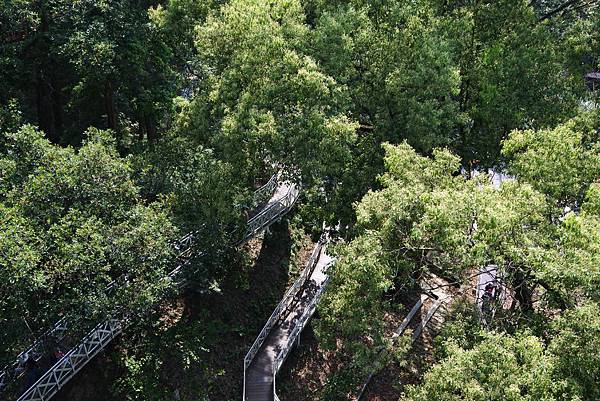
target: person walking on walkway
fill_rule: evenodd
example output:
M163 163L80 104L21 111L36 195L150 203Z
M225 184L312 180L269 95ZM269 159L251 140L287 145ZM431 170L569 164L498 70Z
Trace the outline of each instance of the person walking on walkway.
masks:
M27 360L25 364L26 368L26 375L25 387L26 385L25 391L33 386L39 379L42 375L41 369L40 369L36 360L31 356Z

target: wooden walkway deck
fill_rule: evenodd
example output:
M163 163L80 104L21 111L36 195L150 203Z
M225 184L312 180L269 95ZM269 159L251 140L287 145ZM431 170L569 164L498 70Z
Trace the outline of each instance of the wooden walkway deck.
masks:
M274 362L280 351L289 343L291 334L299 320L326 280L325 268L329 265L332 259L328 256L323 247L316 266L295 301L289 307L287 313L282 314L277 324L272 330L247 370L246 383L246 401L274 401Z

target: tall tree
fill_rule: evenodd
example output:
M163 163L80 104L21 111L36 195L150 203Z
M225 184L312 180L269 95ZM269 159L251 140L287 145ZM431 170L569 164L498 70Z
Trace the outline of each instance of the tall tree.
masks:
M466 119L458 128L459 139L457 150L466 165L472 162L492 165L498 162L501 141L514 129L521 128L550 126L573 114L576 104L568 85L568 79L565 75L559 46L555 37L544 24L540 24L529 2L525 0L513 1L498 1L475 0L465 2L459 1L439 2L439 12L447 22L447 35L451 38L455 60L459 67L460 79L459 107Z
M14 357L15 351L21 351L29 338L40 334L63 315L68 314L84 325L106 313L123 308L134 310L154 302L167 283L162 280L172 258L170 243L175 233L171 217L162 203L144 204L131 177L132 171L127 161L118 156L114 142L108 133L91 129L82 148L77 151L52 145L40 133L28 125L16 132L3 135L3 145L0 154L0 211L3 223L0 238L0 295L0 319L3 323L1 358ZM121 279L125 274L129 277L127 286L114 297L104 290L110 282Z
M316 62L303 52L308 28L303 22L304 14L299 2L294 0L273 3L262 0L228 2L216 13L211 14L197 32L198 64L202 82L197 95L180 116L179 131L190 135L202 144L215 149L216 155L232 165L236 176L249 183L258 177L266 178L277 168L282 168L294 179L302 182L306 188L325 189L325 194L331 194L341 183L341 176L351 156L350 149L354 142L357 125L350 120L346 113L347 97L342 87L320 69ZM319 192L320 204L324 201L323 192Z
M175 89L173 72L171 66L172 53L165 43L162 32L149 20L148 8L156 2L102 1L85 0L74 2L38 0L40 1L10 2L2 10L0 17L6 24L10 41L3 46L8 51L2 57L2 79L7 90L2 92L2 103L16 97L23 106L26 121L38 124L53 142L80 143L81 132L91 125L108 128L119 134L132 125L136 127L139 135L146 135L151 142L157 138L157 126L169 105Z
M405 139L420 152L430 152L434 147L448 145L455 142L453 130L459 119L457 105L453 97L458 94L458 70L451 57L448 39L443 36L439 19L433 14L431 5L423 1L408 3L400 1L368 2L358 0L349 2L327 1L320 5L309 47L313 55L320 63L326 72L350 90L352 115L364 126L371 127L379 140L398 143Z
M554 401L563 400L575 400L572 394L565 394L566 379L552 375L555 359L545 352L543 343L537 337L522 335L515 338L498 334L486 336L485 340L469 351L457 347L453 347L449 357L431 369L425 376L422 385L410 386L406 395L401 398L402 401L431 400L443 399L450 401L466 400L470 401L483 400L499 401L536 400Z
M470 180L459 174L460 158L445 150L435 150L433 158L420 156L407 144L396 146L386 145L386 173L380 178L383 189L369 192L356 207L358 237L340 248L338 261L332 269L331 287L320 306L323 316L319 323L319 333L324 340L331 340L336 335L341 335L349 349L364 347L363 336L382 345L382 327L373 323L383 318L382 313L389 307L390 295L412 285L424 270L464 280L467 271L489 264L496 264L513 293L512 313L499 323L500 328L510 330L522 324L542 333L548 329L549 317L543 312L549 307L563 312L585 300L598 301L597 288L600 276L596 263L600 250L598 246L597 187L589 184L598 177L595 148L585 151L579 149L578 135L561 126L551 134L545 133L531 137L526 164L514 160L515 170L522 173L523 181L504 182L500 188L494 188L484 175ZM564 215L563 189L570 191L566 199L582 199L581 212ZM505 145L507 150L521 142L523 133L515 131ZM564 165L565 174L555 174L547 165ZM551 159L545 146L554 149ZM536 317L537 324L531 324L530 317Z
M401 401L452 400L544 400L551 401L574 400L591 401L597 399L600 389L597 381L600 365L597 353L588 351L597 347L599 329L598 306L593 304L587 304L567 313L553 322L549 337L544 341L526 332L519 333L514 336L497 333L485 334L483 340L471 349L460 348L451 340L449 346L450 352L448 356L426 373L422 383L409 386Z

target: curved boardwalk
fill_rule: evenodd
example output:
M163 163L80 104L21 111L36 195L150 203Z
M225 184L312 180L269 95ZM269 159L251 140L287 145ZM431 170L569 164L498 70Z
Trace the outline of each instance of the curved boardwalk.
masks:
M327 281L326 269L333 259L326 254L324 246L319 252L317 261L314 269L290 304L278 317L269 334L246 370L245 389L245 401L269 401L274 400L275 394L274 377L294 342L299 338L299 334L314 311L314 307L318 297Z

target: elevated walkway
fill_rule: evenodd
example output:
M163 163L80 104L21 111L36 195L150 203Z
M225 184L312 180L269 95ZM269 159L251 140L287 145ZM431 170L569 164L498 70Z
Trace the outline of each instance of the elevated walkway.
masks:
M110 317L96 326L80 341L47 371L43 374L39 380L19 397L17 401L44 401L50 399L95 356L120 334L130 321L130 317L126 313L117 317ZM248 220L247 227L243 239L236 244L243 244L266 229L292 209L299 195L299 190L294 184L286 182L279 182L275 175L267 184L255 192L253 201L254 205L262 205L254 216ZM171 280L178 284L182 283L181 274L190 261L192 257L202 256L202 252L198 252L193 246L196 233L190 233L176 243L180 251L180 262L164 279ZM21 374L26 360L30 355L35 358L37 351L43 349L43 337L18 357L16 363L6 369L1 377L4 382L9 375L17 376ZM68 327L68 321L62 320L51 330L55 331L56 327ZM64 335L62 330L59 334Z
M244 359L244 387L243 400L248 401L267 401L278 400L275 388L275 380L278 372L293 346L300 338L300 334L313 314L319 299L328 282L327 268L334 261L326 252L326 240L324 235L319 241L302 273L291 288L285 294Z

